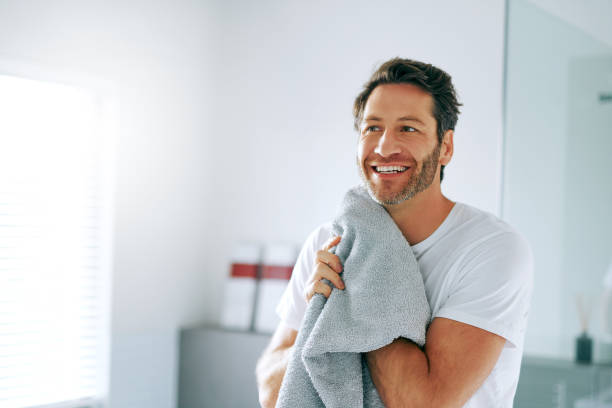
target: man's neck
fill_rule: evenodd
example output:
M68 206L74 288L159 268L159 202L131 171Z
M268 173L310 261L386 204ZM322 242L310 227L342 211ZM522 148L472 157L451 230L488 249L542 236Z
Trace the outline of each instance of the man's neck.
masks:
M388 212L395 222L410 245L415 245L423 241L427 238L442 224L454 206L454 202L442 195L438 184L437 188L427 190L417 194L412 198L396 205L385 206Z

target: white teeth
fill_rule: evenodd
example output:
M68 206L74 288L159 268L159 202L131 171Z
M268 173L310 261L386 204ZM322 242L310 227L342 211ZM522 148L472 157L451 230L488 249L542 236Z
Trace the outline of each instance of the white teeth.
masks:
M375 166L375 170L378 172L383 173L388 173L401 172L405 171L408 167L398 166Z

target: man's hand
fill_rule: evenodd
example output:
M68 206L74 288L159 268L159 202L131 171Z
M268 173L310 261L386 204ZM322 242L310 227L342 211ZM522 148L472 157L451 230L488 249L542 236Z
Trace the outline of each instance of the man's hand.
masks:
M340 242L341 237L335 236L326 243L321 250L317 251L315 261L315 266L314 271L306 284L304 295L308 303L315 293L321 293L327 298L331 295L332 288L321 280L326 278L337 288L343 290L345 286L343 281L339 275L342 271L342 265L339 258L334 254L328 251Z
M275 407L291 351L297 337L296 331L280 323L269 345L257 363L256 373L260 405L265 408ZM327 279L340 289L344 289L344 284L338 273L343 272L339 258L328 251L340 242L341 237L333 237L316 254L314 271L307 284L304 294L308 303L315 293L321 293L328 298L331 293L331 288L320 279Z

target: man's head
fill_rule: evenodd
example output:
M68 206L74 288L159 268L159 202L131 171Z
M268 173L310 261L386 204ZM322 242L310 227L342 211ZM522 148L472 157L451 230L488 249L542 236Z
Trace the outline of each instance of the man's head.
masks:
M384 204L395 204L410 198L429 187L438 174L437 170L440 163L440 182L443 177L443 170L452 155L452 138L459 111L459 104L449 75L434 66L417 61L395 58L382 64L365 85L363 90L357 97L354 104L354 125L360 136L360 148L358 159L361 175L371 192L378 201ZM376 165L397 165L403 173L385 174L377 171Z

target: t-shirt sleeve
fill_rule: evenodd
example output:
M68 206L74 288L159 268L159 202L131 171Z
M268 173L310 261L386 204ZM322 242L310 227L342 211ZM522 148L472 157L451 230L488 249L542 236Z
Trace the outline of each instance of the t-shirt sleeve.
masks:
M289 283L280 300L276 308L276 313L284 324L295 330L299 330L304 315L306 310L307 303L304 297L304 293L305 285L313 271L316 252L332 237L331 228L331 224L327 223L319 227L310 234L302 247L292 273Z
M449 291L449 296L434 317L443 317L472 325L496 334L507 339L509 346L522 347L525 333L533 286L533 256L527 241L517 232L504 232L475 246L466 255Z

